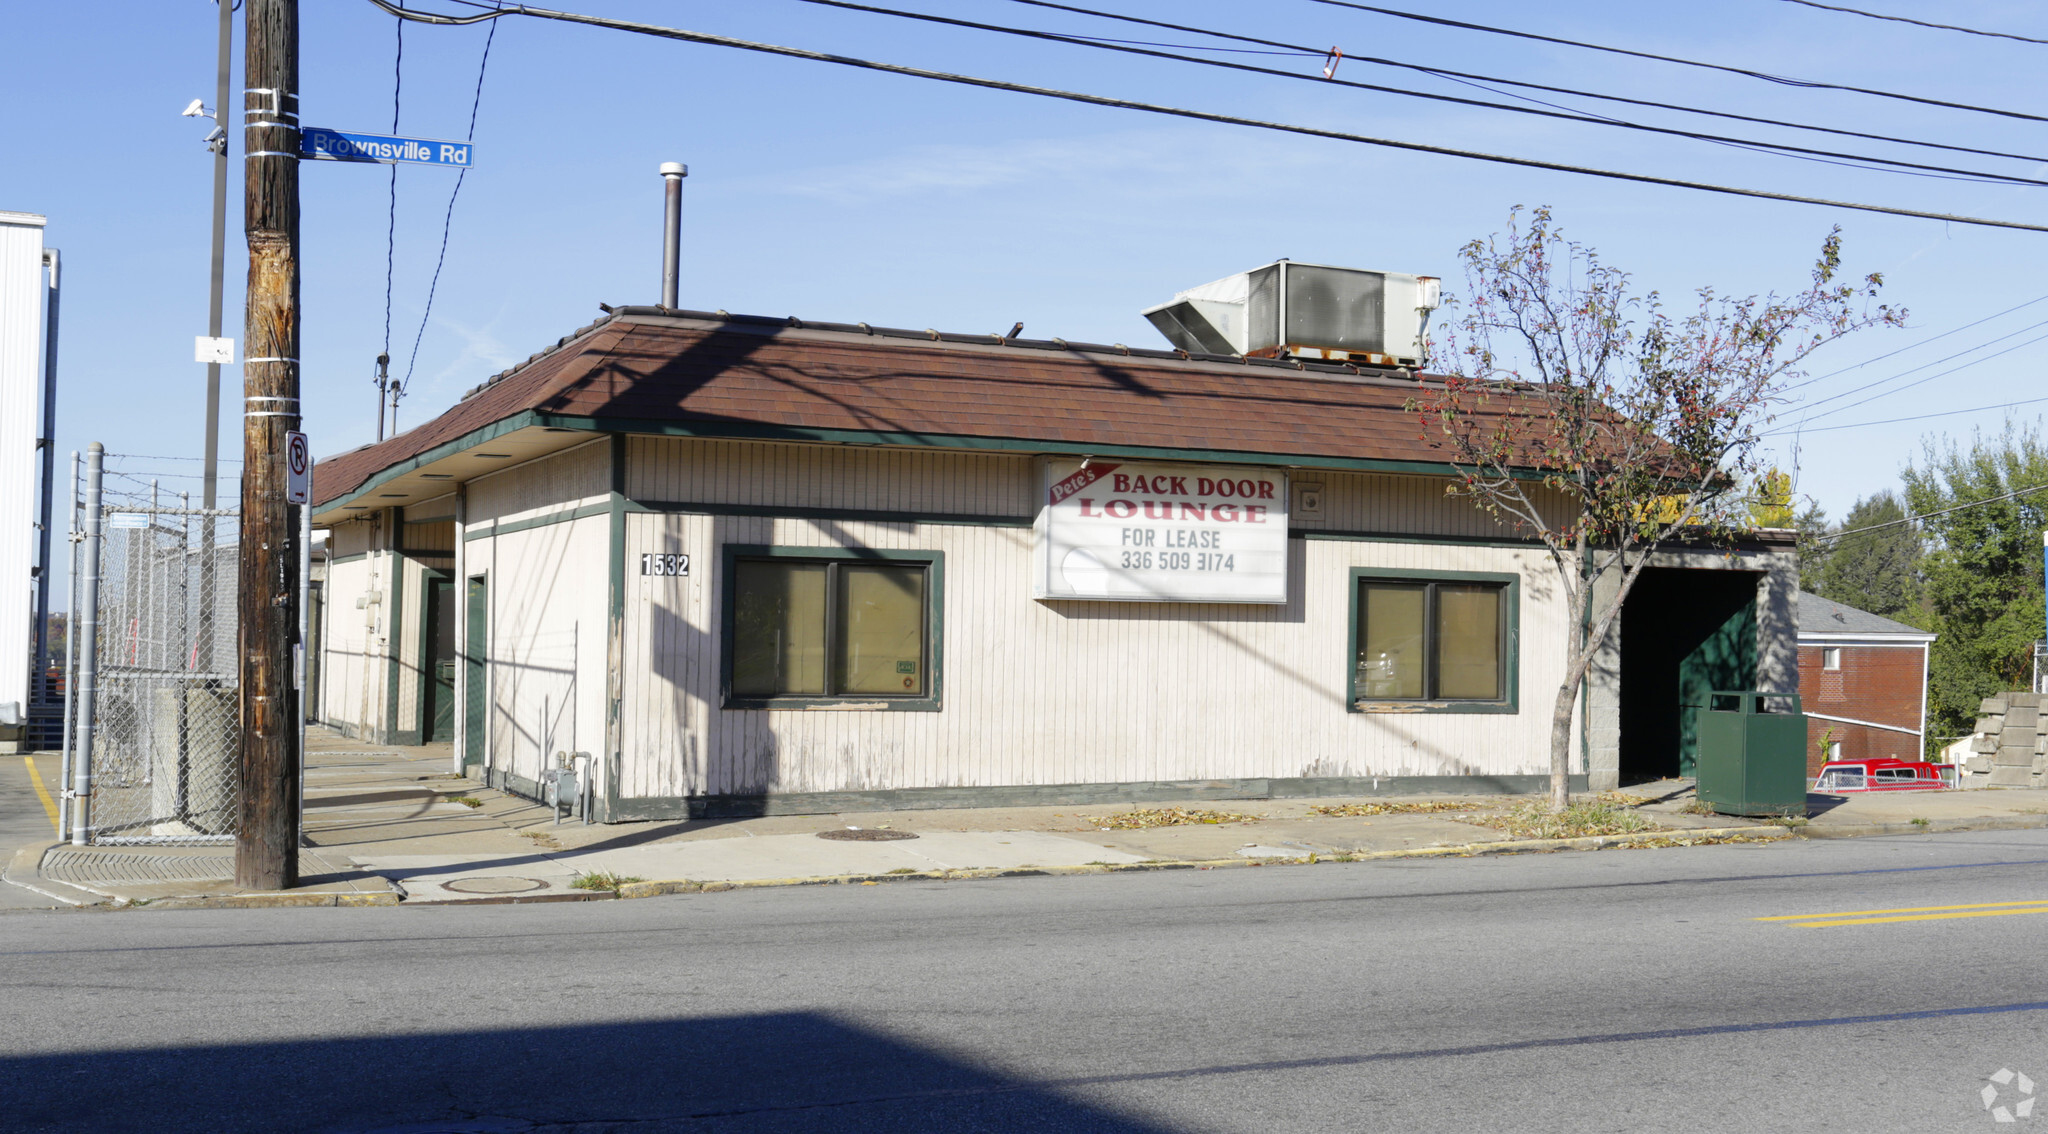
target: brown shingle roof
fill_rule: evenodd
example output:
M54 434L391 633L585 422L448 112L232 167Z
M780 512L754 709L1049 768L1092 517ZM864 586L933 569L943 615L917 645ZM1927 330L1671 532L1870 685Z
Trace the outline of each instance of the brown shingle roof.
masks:
M1258 457L1439 464L1444 456L1422 439L1419 422L1403 410L1416 382L1337 364L1252 363L1177 357L1172 353L1020 342L826 329L779 321L646 314L634 309L594 325L488 384L430 422L391 439L322 461L316 471L314 503L324 506L356 491L381 471L527 410L556 423L625 429L675 427L711 434L948 445L989 441L1068 452L1094 447L1193 451Z

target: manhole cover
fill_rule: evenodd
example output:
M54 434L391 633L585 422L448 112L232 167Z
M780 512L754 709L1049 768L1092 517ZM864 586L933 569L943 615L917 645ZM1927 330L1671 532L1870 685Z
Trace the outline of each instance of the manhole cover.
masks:
M443 889L456 892L483 894L502 894L527 892L547 888L548 882L533 879L507 876L488 876L459 879L441 884Z
M842 828L819 832L817 838L838 841L891 841L913 839L919 837L912 832L881 829Z

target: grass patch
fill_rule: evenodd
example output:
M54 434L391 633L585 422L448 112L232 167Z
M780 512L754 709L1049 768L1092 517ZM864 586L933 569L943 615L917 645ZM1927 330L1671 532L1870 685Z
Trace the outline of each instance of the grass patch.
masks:
M1930 825L1930 819L1923 817L1916 817L1910 820L1914 826L1924 830Z
M576 874L569 885L573 888L594 891L616 891L624 884L640 882L646 880L637 876L626 876L607 871Z
M1158 828L1185 825L1211 825L1255 822L1259 816L1200 809L1164 808L1137 808L1108 816L1085 817L1089 823L1102 830L1128 830Z
M1360 803L1336 805L1318 805L1310 808L1311 813L1319 816L1344 817L1421 813L1461 812L1487 808L1495 805L1453 800Z
M918 873L914 868L904 867L898 867L885 872L892 875Z
M1684 813L1696 815L1715 815L1719 813L1710 805L1696 798L1689 801L1678 810Z
M471 796L459 796L451 799L450 801L472 809L482 808L483 804L481 800Z
M544 848L551 849L563 849L563 845L548 831L543 829L519 831L520 836L527 839Z
M1543 801L1530 801L1506 811L1472 817L1471 822L1503 830L1518 838L1543 839L1564 838L1635 833L1660 829L1653 821L1638 813L1609 803L1586 801L1572 804L1561 812L1553 812Z
M1636 807L1653 801L1654 797L1646 796L1615 790L1607 790L1599 793L1593 798L1598 802L1627 807Z

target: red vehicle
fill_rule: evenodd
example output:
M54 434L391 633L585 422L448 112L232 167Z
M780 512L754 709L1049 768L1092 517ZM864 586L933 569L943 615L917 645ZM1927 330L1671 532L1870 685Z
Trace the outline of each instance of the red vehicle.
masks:
M1829 762L1821 770L1812 790L1819 793L1926 790L1945 790L1954 788L1953 767L1925 762L1910 762L1887 758Z

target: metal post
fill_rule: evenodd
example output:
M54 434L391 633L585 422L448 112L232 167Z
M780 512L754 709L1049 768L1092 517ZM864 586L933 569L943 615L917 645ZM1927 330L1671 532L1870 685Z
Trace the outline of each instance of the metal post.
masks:
M60 255L57 249L46 249L43 256L49 275L46 315L42 426L37 445L41 456L39 546L37 560L35 622L33 630L35 677L30 690L42 689L43 697L31 696L31 702L48 699L50 575L55 463L56 386L60 295L59 277Z
M96 441L88 447L86 475L84 569L80 586L73 599L74 614L71 632L78 636L79 674L76 715L78 737L73 756L73 821L70 838L74 845L86 845L91 828L92 757L95 722L98 610L104 513L102 503L103 446Z
M388 353L380 353L377 357L377 370L374 382L378 391L378 412L376 440L380 442L385 438L385 426L386 396L389 386L388 368L389 358Z
M67 539L68 577L67 601L70 609L67 618L64 712L60 766L60 785L71 785L74 753L73 735L78 646L79 544L80 538L79 489L81 473L80 454L74 450L71 456L71 485L67 505L69 524ZM68 841L73 825L73 796L69 786L64 786L61 792L59 841Z
M285 435L300 428L298 20L296 0L245 0L245 228L249 253L244 368L245 396L239 591L240 806L236 850L236 884L247 890L285 890L297 883L298 729L289 716L296 704L290 670L296 635L297 535L286 499Z
M299 524L298 571L299 575L297 632L298 638L294 659L295 715L298 738L297 757L299 761L297 783L298 794L296 810L298 845L307 846L304 831L304 797L306 750L305 746L308 678L313 669L310 655L310 550L312 539L312 508L309 504L297 506Z
M665 217L664 260L661 307L671 310L678 309L680 224L682 180L687 176L687 168L683 163L669 162L661 165L659 170L665 181Z
M228 152L230 135L227 126L231 103L232 15L235 5L227 0L216 0L219 10L217 42L216 124L220 132L215 147L212 205L211 263L208 335L219 339L223 326L227 184L230 172ZM209 362L207 370L201 505L207 513L201 520L201 540L206 552L200 563L202 600L196 644L205 672L215 670L215 612L211 597L217 590L217 558L211 553L215 544L217 519L211 514L217 505L221 364Z

